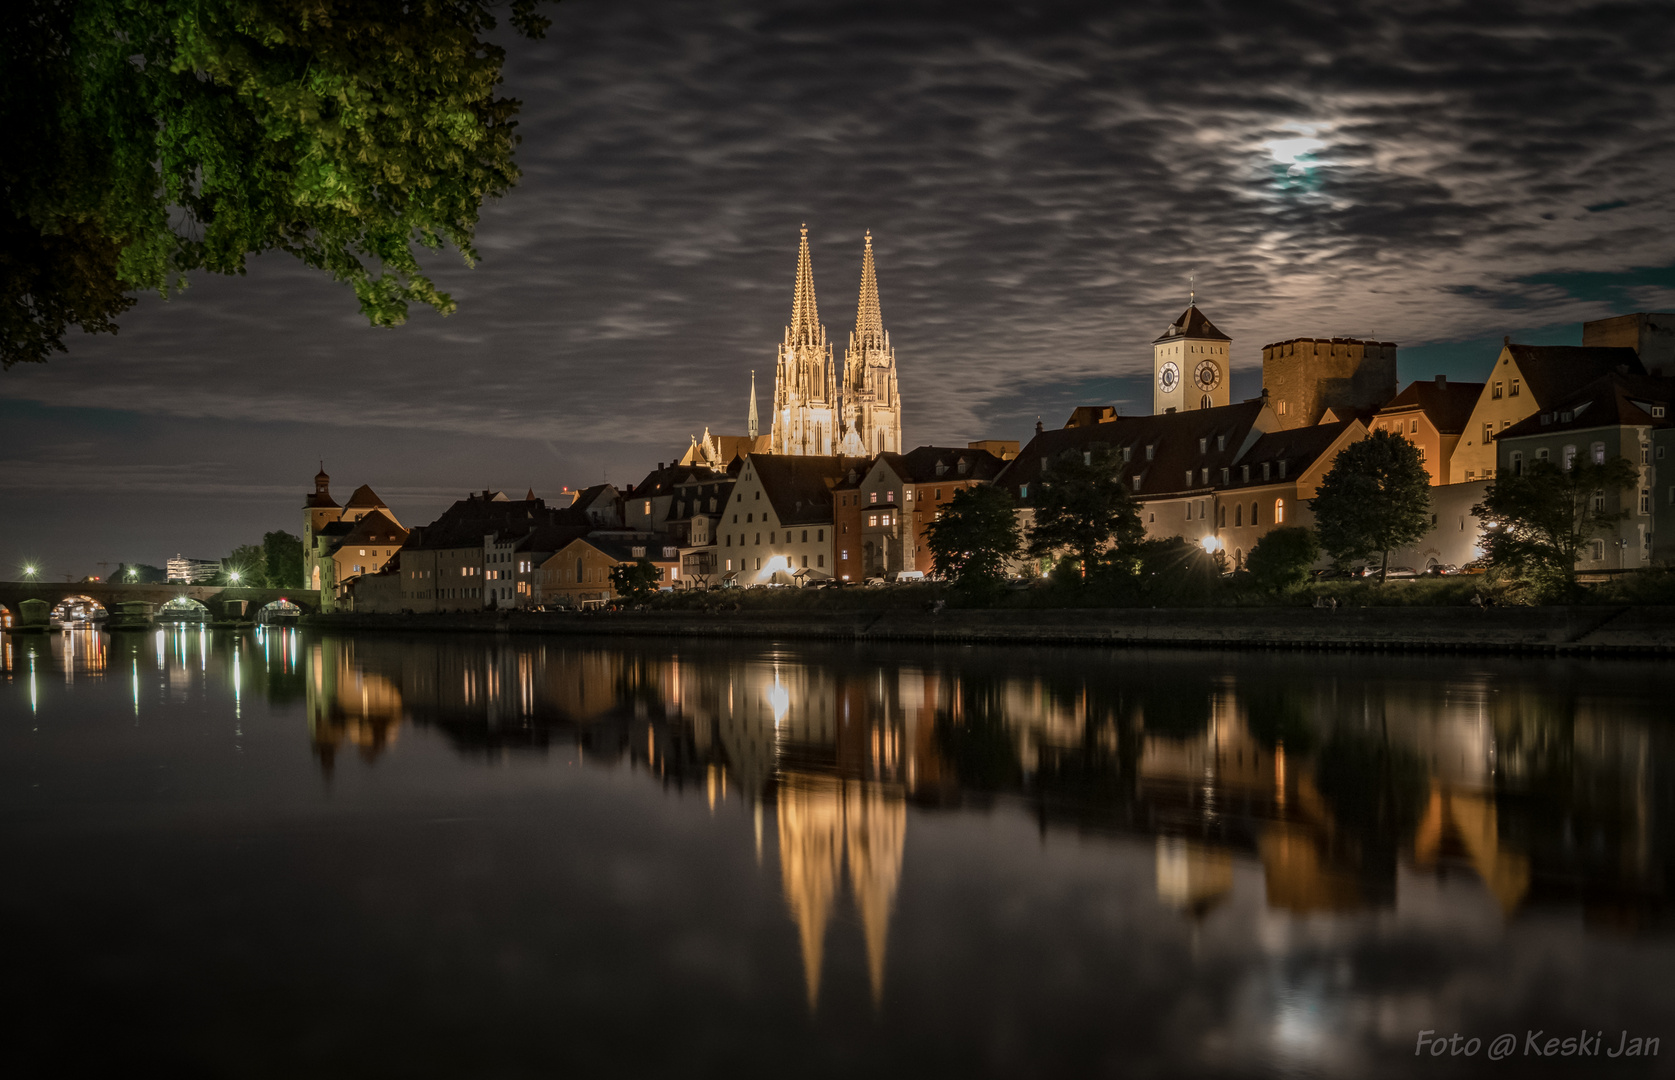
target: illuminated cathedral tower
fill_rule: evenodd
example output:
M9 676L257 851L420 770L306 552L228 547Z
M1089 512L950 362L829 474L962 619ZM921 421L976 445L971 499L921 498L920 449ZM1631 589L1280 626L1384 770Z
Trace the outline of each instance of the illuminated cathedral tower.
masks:
M841 453L853 456L870 456L884 452L902 452L901 421L895 359L888 333L883 329L870 231L866 238L856 324L845 355L842 400L843 436Z
M802 229L795 288L792 320L779 347L770 443L770 453L798 455L832 455L838 440L838 400L832 348L818 319L806 225Z

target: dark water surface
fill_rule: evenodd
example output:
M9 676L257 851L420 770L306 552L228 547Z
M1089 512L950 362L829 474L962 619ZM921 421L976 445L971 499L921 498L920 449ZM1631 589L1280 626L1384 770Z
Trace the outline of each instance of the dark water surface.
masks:
M1675 803L1675 668L1654 663L647 641L594 645L563 638L201 633L0 637L0 986L9 1002L0 1063L11 1076L165 1067L172 1076L1235 1076L1670 1075L1675 1072L1675 945L1670 916ZM1586 1030L1596 1042L1585 1060L1529 1054L1529 1032L1564 1038ZM1475 1055L1414 1056L1420 1031L1482 1039ZM1514 1032L1516 1053L1491 1063L1488 1042ZM1610 1057L1639 1037L1657 1056Z

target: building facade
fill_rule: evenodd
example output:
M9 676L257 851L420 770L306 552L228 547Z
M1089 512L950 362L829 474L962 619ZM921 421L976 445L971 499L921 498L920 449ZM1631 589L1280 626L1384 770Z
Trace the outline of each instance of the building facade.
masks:
M831 456L753 455L745 459L716 528L721 535L717 553L723 582L736 585L795 585L832 577L833 491L853 468L864 467L866 460Z
M1481 396L1485 384L1450 382L1440 374L1435 380L1414 382L1380 409L1368 425L1372 431L1382 430L1401 435L1417 446L1434 487L1450 483L1450 463L1477 401Z

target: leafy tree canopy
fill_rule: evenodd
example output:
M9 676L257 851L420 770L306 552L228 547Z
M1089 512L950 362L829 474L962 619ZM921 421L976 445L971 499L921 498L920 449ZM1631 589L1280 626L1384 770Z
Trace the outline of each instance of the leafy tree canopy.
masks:
M1396 434L1381 430L1344 448L1323 480L1312 503L1320 545L1340 564L1354 560L1380 561L1380 584L1385 580L1390 550L1419 540L1430 528L1430 480L1417 446Z
M303 552L301 538L281 530L267 533L263 537L262 551L268 586L275 588L298 588L303 586Z
M518 177L512 158L517 101L496 96L505 51L485 38L495 24L491 0L14 0L0 44L0 106L9 142L0 165L0 366L43 360L63 346L67 329L113 333L135 290L178 290L189 270L242 274L249 255L280 249L354 287L364 315L375 325L399 325L414 302L448 313L455 305L422 271L413 247L455 246L469 265L481 202L505 192ZM523 35L539 38L547 25L534 0L510 0L511 23Z
M957 490L950 502L927 528L927 540L937 574L954 581L961 590L975 594L990 592L1003 580L1007 562L1021 554L1022 544L1014 500L1007 490L992 485Z
M1120 459L1108 446L1096 445L1083 449L1068 450L1051 460L1041 477L1035 500L1035 519L1028 548L1031 555L1048 555L1068 550L1080 563L1085 576L1093 576L1100 568L1132 562L1133 548L1145 534L1138 507L1120 476Z
M642 558L631 563L620 563L610 569L610 580L618 596L629 601L640 601L648 598L658 590L661 571L646 559Z
M268 586L265 551L261 545L242 545L235 548L222 562L222 569L217 581L222 584L235 584L246 587L263 588Z
M1304 583L1308 579L1310 567L1319 556L1320 547L1312 531L1305 527L1287 526L1270 530L1260 538L1247 557L1246 568L1261 587L1276 591Z
M1608 512L1597 496L1638 485L1638 469L1626 459L1615 456L1600 463L1579 459L1567 470L1548 460L1532 461L1519 475L1499 474L1486 490L1483 502L1472 509L1485 523L1484 555L1491 565L1531 579L1561 584L1568 590L1575 586L1576 564L1585 545L1628 515L1626 510Z

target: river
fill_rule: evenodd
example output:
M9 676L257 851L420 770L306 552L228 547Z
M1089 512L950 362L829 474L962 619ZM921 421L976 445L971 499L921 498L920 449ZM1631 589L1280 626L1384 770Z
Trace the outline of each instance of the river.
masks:
M179 626L155 634L0 636L0 848L10 1034L0 1054L41 1074L154 1067L176 1076L1239 1076L1670 1075L1675 1058L1670 897L1675 816L1675 668L1667 663L663 640L313 634L288 628L223 634ZM1491 1039L1514 1033L1513 1060L1490 1061Z

